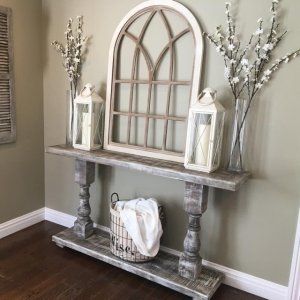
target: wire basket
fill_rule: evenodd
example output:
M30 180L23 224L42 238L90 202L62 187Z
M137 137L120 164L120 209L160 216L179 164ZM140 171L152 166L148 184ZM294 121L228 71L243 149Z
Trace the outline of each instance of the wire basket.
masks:
M114 209L114 206L117 201L119 201L119 197L117 193L113 193L111 196L110 217L110 248L112 253L123 260L137 263L146 262L155 258L153 257L145 256L139 252L136 246L131 237L128 233L120 217L120 213ZM117 199L114 201L114 197Z

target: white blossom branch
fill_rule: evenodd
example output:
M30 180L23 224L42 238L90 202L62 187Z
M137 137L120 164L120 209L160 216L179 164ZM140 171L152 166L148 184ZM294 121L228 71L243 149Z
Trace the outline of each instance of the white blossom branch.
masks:
M78 81L81 75L81 71L83 59L82 55L83 53L83 47L88 39L83 36L83 16L77 16L77 24L75 34L73 32L73 20L74 19L70 18L67 23L67 28L65 32L66 42L65 46L61 43L57 41L53 41L51 44L62 57L63 61L63 66L67 74L70 84L70 88L72 92L73 100L77 94Z

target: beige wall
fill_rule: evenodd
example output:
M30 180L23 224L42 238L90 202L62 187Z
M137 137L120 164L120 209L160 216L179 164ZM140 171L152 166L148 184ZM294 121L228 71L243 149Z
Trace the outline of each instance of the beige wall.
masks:
M17 123L17 142L12 144L0 145L0 223L33 211L44 206L44 166L43 143L43 105L42 78L41 19L42 3L38 0L0 0L0 5L11 7L13 11L13 24L15 79Z
M300 195L299 183L300 157L299 125L300 97L300 58L281 70L259 98L253 118L252 137L249 143L251 166L254 178L237 193L223 192L219 190L211 193L209 208L203 219L202 244L201 253L205 259L257 276L282 284L287 285L291 260ZM43 0L45 45L44 85L45 140L46 146L64 142L65 114L65 91L67 87L66 77L61 66L61 59L49 45L53 39L63 39L63 33L67 19L82 14L85 20L85 31L91 35L88 57L83 70L83 82L94 82L104 98L107 72L107 62L110 40L117 25L130 8L143 1L139 0ZM98 223L108 225L108 214L109 194L117 190L122 197L151 196L156 197L165 205L168 221L163 240L164 245L181 250L186 228L186 217L182 210L183 191L184 185L177 182L125 170L106 167L99 167L97 179L91 190L92 218ZM46 155L45 162L45 188L46 206L58 210L75 215L78 202L78 189L73 182L74 164L72 160ZM224 2L220 0L211 1L201 0L182 0L181 2L191 9L199 19L204 30L213 31L218 24L224 21ZM204 77L205 86L217 87L221 100L227 108L230 98L229 90L223 75L223 62L212 47L207 46ZM239 1L239 19L244 37L256 29L256 20L268 12L271 1L254 0L250 1ZM282 3L284 7L284 22L290 30L286 40L282 44L282 52L300 46L300 30L298 20L300 1L287 0Z

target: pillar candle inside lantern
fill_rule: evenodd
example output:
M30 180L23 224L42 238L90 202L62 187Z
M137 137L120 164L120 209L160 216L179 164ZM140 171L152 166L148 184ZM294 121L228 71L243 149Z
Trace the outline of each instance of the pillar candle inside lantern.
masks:
M89 145L90 141L90 134L91 130L90 129L91 125L90 122L89 113L83 113L82 116L82 144L85 145Z
M208 154L210 141L210 135L211 125L201 124L198 127L197 133L195 139L195 145L196 149L195 150L194 163L198 165L207 165Z

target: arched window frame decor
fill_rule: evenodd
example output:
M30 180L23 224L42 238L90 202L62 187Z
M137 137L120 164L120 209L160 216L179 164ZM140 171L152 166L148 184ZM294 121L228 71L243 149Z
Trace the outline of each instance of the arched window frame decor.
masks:
M175 152L147 147L146 137L144 146L135 146L128 143L124 144L112 142L112 127L114 96L114 90L116 82L115 73L118 64L117 59L118 46L120 38L125 34L130 35L125 31L141 15L146 12L160 12L165 10L173 12L185 19L193 36L194 42L194 55L192 79L189 83L191 87L190 100L190 104L197 100L197 96L199 91L203 56L203 44L202 31L197 20L191 12L183 5L173 0L151 0L142 3L134 8L126 15L118 26L113 36L110 47L108 69L105 122L104 145L104 149L119 152L140 155L147 157L162 159L171 161L184 162L184 153L179 154ZM136 48L139 48L139 38L128 37L136 41ZM147 27L151 21L151 16L143 29L147 30ZM149 123L149 109L146 115L146 119ZM164 145L166 137L167 131L165 124ZM167 124L170 117L166 115L165 118ZM148 134L146 125L145 135L147 136ZM184 122L188 117L187 115L183 118ZM166 28L170 25L165 21ZM149 86L151 86L151 79L149 79ZM129 112L128 116L131 117L132 112ZM147 60L145 61L149 64Z

